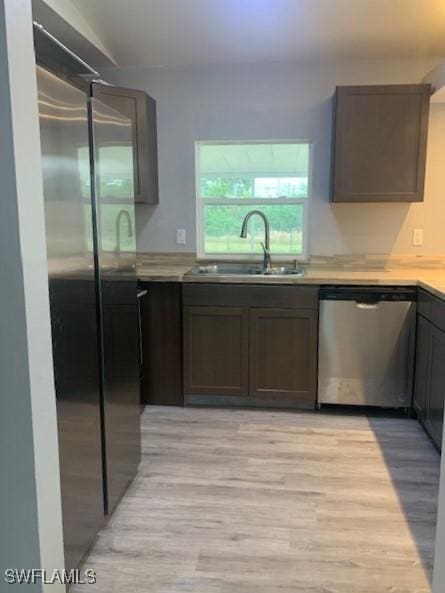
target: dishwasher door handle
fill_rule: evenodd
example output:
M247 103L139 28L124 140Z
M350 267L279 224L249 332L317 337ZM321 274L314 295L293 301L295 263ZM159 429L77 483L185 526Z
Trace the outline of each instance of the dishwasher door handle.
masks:
M360 302L356 302L356 307L360 309L369 310L375 310L379 308L380 304L380 302L374 303L368 303Z

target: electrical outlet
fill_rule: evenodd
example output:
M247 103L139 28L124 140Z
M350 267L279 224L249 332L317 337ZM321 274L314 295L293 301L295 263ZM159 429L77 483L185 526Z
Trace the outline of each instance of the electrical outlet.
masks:
M413 232L413 241L412 239L413 246L423 246L424 242L424 230L422 229L414 229Z
M181 245L185 245L186 243L186 230L184 229L177 229L176 232L176 244Z

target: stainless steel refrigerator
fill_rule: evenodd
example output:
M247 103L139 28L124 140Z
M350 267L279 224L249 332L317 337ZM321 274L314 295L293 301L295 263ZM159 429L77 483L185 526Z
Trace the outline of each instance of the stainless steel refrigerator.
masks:
M89 85L83 81L66 80L39 66L37 71L51 315L58 421L62 500L66 568L76 567L93 542L107 512L112 510L136 472L140 457L140 433L138 377L138 346L134 222L134 202L132 194L133 165L131 143L131 124L127 118L90 98Z
M102 352L101 361L103 404L103 441L105 453L105 511L111 513L137 470L140 458L139 356L135 229L135 209L134 204L132 124L130 120L96 99L90 98L90 128L92 143L92 165L94 182L96 223L98 284Z

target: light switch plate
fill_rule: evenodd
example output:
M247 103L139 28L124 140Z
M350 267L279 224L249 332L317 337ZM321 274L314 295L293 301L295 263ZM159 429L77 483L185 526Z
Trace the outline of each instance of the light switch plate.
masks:
M181 245L185 245L186 243L186 230L184 229L177 229L176 232L176 244Z
M423 246L424 242L424 229L414 229L413 232L413 246Z

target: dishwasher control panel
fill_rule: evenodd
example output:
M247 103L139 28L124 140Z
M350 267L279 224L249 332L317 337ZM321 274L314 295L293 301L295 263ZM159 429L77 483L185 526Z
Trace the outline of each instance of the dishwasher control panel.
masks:
M331 300L346 301L369 302L394 301L400 301L417 302L417 291L415 287L380 287L376 286L371 287L365 286L328 286L320 288L320 300Z

